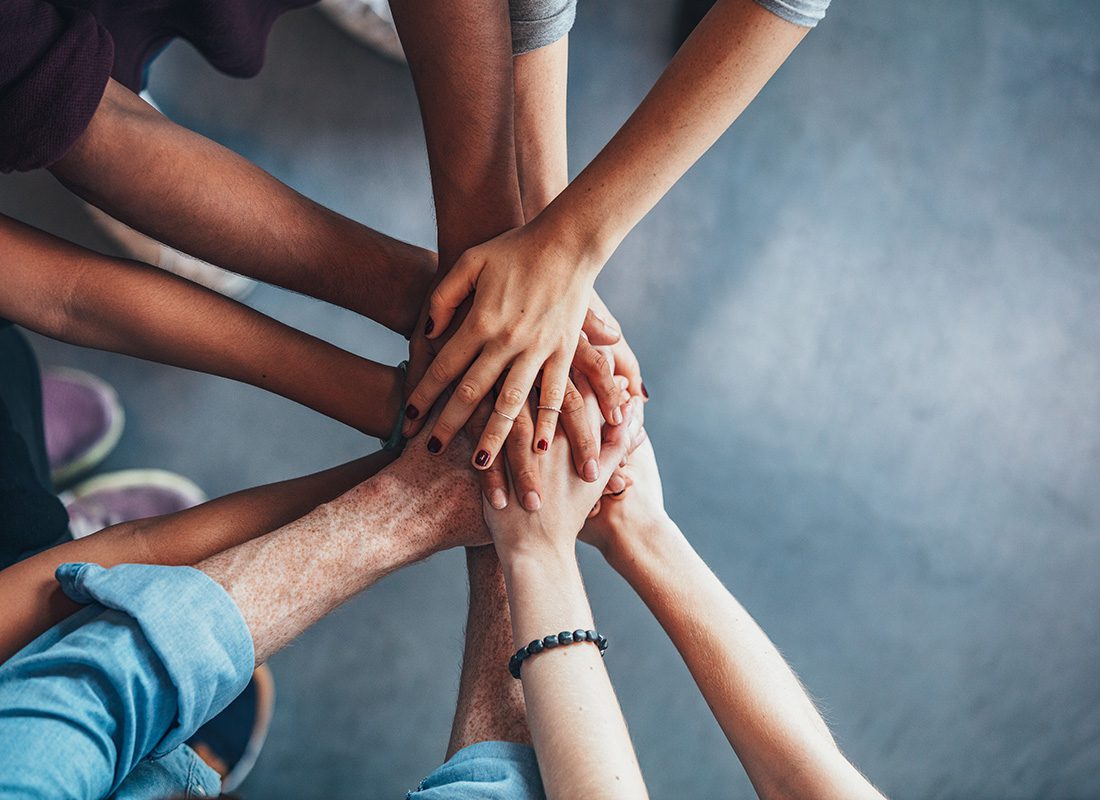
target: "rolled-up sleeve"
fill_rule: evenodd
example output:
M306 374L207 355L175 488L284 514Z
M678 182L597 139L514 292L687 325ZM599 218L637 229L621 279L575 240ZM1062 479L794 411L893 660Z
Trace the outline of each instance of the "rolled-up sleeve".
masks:
M575 20L576 0L509 0L512 36L513 54L520 55L550 45L564 37L571 29Z
M823 18L831 0L754 0L760 5L780 17L799 26L808 27L814 27Z
M5 798L72 797L102 797L113 793L142 758L170 753L241 692L252 675L254 654L251 636L235 604L218 584L194 568L126 564L107 569L91 564L66 564L58 568L57 577L68 597L90 606L46 632L0 667L0 743L18 743L18 747L0 746L0 796Z
M114 46L111 36L89 11L58 6L39 0L5 0L0 6L0 172L23 171L52 165L67 152L86 128L100 101L114 62Z

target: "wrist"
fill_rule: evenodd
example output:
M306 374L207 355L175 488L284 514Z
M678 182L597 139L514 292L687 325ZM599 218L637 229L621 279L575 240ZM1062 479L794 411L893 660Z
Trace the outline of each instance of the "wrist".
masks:
M545 236L555 249L564 253L569 262L575 265L576 272L586 278L590 289L596 277L621 240L594 219L592 214L570 202L568 190L557 197L550 205L529 224Z
M617 533L604 539L601 551L609 565L627 580L648 574L668 563L670 554L678 541L683 539L683 534L667 514L662 514L622 525Z
M506 577L522 578L531 574L570 574L579 570L577 563L575 541L569 542L542 539L542 537L521 535L507 542L500 540L495 542L496 550Z

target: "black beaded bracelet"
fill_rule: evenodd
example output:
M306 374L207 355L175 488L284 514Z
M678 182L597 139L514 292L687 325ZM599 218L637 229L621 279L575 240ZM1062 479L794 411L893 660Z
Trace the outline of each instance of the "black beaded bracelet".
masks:
M509 662L509 671L513 678L520 679L522 663L529 658L548 649L571 644L591 642L597 646L602 657L608 648L608 640L593 630L583 630L579 629L574 631L564 631L556 635L550 635L543 638L534 640L526 646L519 649L511 658Z

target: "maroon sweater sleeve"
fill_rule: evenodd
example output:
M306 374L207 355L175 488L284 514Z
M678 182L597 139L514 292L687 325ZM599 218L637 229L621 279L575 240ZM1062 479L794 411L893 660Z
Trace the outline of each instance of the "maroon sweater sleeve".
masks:
M55 6L42 0L0 0L0 172L25 171L48 166L62 157L85 130L100 101L112 68L115 47L109 34L88 11Z

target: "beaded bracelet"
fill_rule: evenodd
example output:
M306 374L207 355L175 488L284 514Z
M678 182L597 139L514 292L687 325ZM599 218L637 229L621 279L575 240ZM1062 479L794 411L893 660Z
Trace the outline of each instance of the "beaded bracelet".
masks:
M556 635L550 635L540 639L536 639L524 647L520 648L511 658L509 662L509 671L513 678L520 679L520 671L523 662L529 658L548 649L571 644L590 642L596 644L602 657L608 648L608 640L593 630L583 630L579 629L571 632L564 631Z

